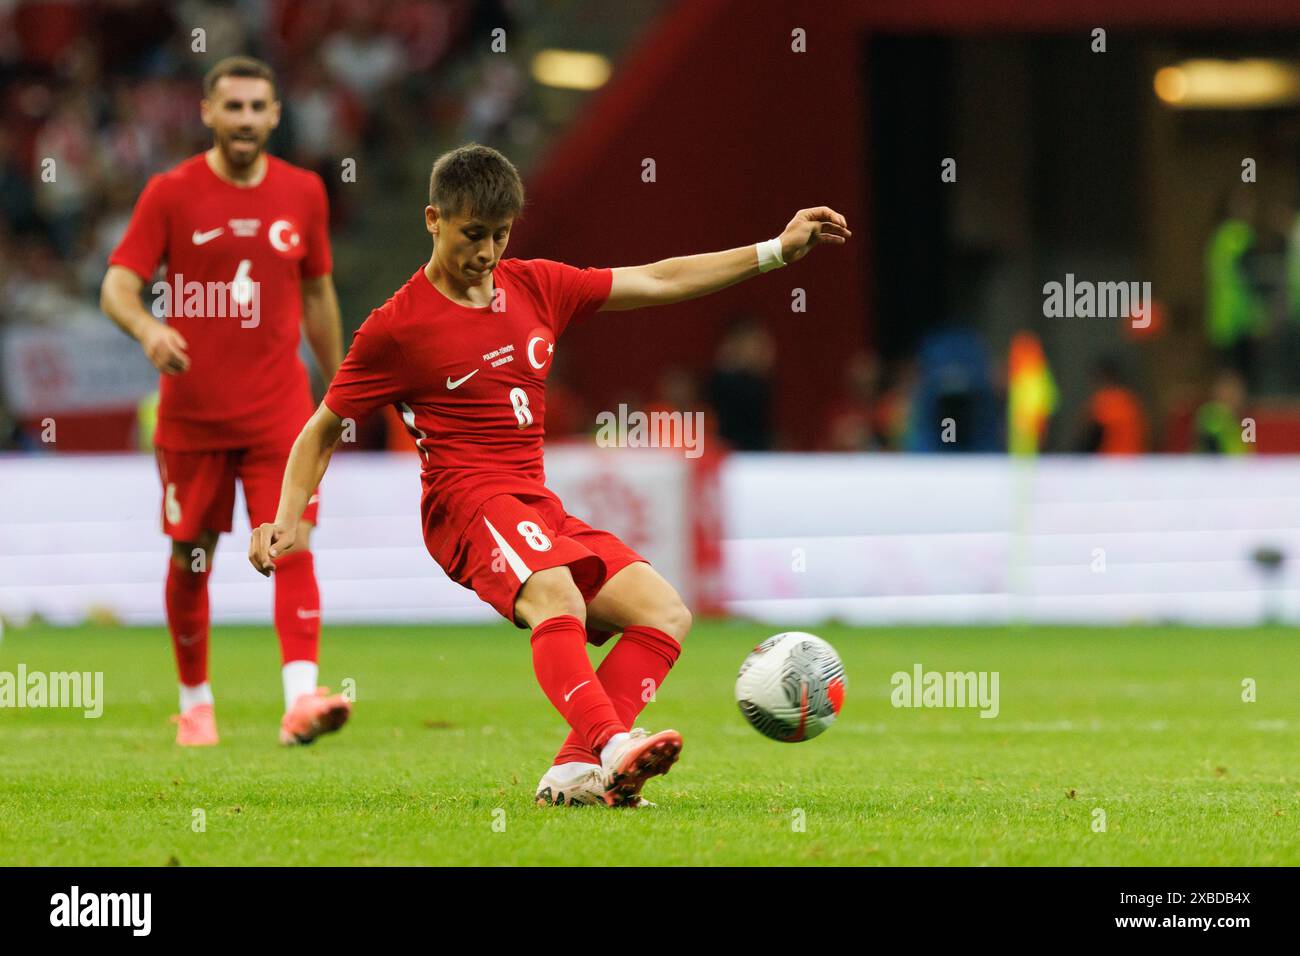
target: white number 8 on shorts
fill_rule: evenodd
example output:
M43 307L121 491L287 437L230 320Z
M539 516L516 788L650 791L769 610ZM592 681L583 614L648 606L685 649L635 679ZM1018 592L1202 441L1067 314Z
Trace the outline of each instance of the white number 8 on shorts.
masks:
M553 544L534 521L522 521L517 526L518 533L522 536L529 547L536 551L549 551Z

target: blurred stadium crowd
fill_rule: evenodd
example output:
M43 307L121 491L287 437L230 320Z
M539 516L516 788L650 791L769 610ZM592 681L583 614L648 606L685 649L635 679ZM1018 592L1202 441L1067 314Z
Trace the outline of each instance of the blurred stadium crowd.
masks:
M508 77L473 86L474 96L466 103L444 102L430 78L457 60L478 16L509 24L509 13L492 3L352 0L239 2L124 0L0 4L0 209L3 213L3 313L30 321L56 320L97 285L106 260L147 177L209 146L210 138L197 121L196 96L203 64L236 52L252 52L278 67L285 119L273 142L274 151L294 163L326 174L336 229L348 229L363 190L340 191L337 165L343 157L358 158L391 178L410 129L456 125L463 136L490 135L510 114L510 88L520 84L510 60L500 61ZM50 182L40 176L43 160L52 159L58 175ZM194 43L202 43L203 59L190 53ZM197 40L186 24L203 24Z
M237 2L137 0L0 0L0 326L98 320L97 294L107 260L148 177L209 145L195 108L202 63L244 52L268 59L278 71L285 119L271 146L278 155L320 172L330 189L335 243L361 248L384 231L385 198L426 175L428 157L439 144L478 140L504 149L525 171L548 139L521 56L483 57L468 49L468 38L501 24L526 26L544 17L541 4L503 0L241 0ZM866 349L846 357L819 436L784 436L773 425L775 342L759 317L743 316L728 327L708 369L664 368L653 395L628 395L628 402L646 410L713 410L707 420L715 438L738 450L808 449L842 451L1005 451L1009 366L971 330L951 329L929 336L913 356L886 361ZM1224 359L1181 448L1229 453L1249 451L1237 428L1255 382L1261 343L1273 332L1268 238L1253 225L1251 213L1228 206L1220 227L1206 239L1207 342ZM1086 407L1054 410L1051 449L1121 454L1171 449L1117 360L1100 362ZM596 413L565 382L561 364L553 379L547 432L554 437L592 432ZM351 325L376 300L376 292L343 275L338 282ZM6 412L0 394L0 448L40 448ZM369 433L363 447L407 447L405 433L393 422ZM344 157L352 157L369 172L358 189L341 189L336 171ZM958 441L948 441L930 424L950 416L969 424ZM193 24L202 24L203 59L195 59ZM1283 243L1299 264L1300 236ZM41 175L48 159L58 171L52 182Z

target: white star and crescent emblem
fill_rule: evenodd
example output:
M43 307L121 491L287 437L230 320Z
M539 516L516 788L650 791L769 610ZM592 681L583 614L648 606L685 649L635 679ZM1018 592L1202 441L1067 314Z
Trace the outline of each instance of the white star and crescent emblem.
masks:
M554 337L550 330L541 325L530 330L525 341L524 353L531 368L545 377L554 353L555 347Z
M297 251L302 242L301 236L297 227L294 222L288 219L278 219L269 226L267 235L270 243L275 250L282 254L291 254Z
M547 358L554 352L554 344L548 342L540 336L534 336L528 340L527 348L528 358L531 365L536 369L541 370L546 366ZM546 345L545 356L540 362L536 359L534 351L534 343L541 342Z

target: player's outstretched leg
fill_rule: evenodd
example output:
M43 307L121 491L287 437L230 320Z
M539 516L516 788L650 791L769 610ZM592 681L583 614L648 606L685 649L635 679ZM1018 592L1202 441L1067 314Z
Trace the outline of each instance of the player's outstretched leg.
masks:
M675 589L646 563L638 562L624 567L610 579L593 600L588 609L592 619L624 632L604 659L596 673L623 721L630 726L659 689L681 653L681 643L691 627L691 616ZM557 755L548 777L568 767L590 767L597 758L575 734L570 734ZM638 792L633 796L624 795L615 800L616 805L652 806ZM664 764L664 773L675 757Z
M515 602L516 616L533 628L531 641L535 673L543 692L590 751L599 751L615 735L628 733L628 726L622 722L591 665L586 649L585 604L568 568L564 566L537 571L528 577ZM537 790L537 802L570 805L597 802L595 788L599 783L601 800L606 782L601 767L594 765L564 770L555 776L544 776Z
M209 612L208 585L211 555L216 535L205 534L198 542L174 542L165 587L166 615L179 675L179 714L172 719L178 724L176 742L180 746L212 746L219 742L214 713L214 699L208 679Z
M628 627L596 671L596 675L609 696L620 718L629 726L633 724L646 704L652 699L679 655L681 647L679 641L658 628L642 625ZM547 787L561 781L582 780L592 781L601 771L599 759L576 733L571 731L539 786L539 794ZM621 801L618 805L653 806L651 802L639 796L634 800ZM594 781L580 788L569 787L584 795L588 786L595 787ZM604 802L603 785L597 798ZM684 635L683 626L673 628Z

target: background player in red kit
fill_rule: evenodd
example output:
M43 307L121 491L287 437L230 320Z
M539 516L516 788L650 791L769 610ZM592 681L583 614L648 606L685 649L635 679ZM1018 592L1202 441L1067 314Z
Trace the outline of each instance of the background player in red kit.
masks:
M179 744L216 745L218 738L208 674L208 580L216 538L231 527L236 478L241 483L254 527L275 515L280 479L294 437L312 412L309 380L298 354L301 327L328 382L341 359L341 323L331 273L327 199L321 178L266 154L265 145L281 114L271 69L259 60L237 56L217 63L205 78L202 120L214 133L214 147L151 179L138 202L123 240L111 256L100 296L104 311L135 339L163 376L155 444L163 490L163 528L174 544L166 581L166 612L180 677ZM321 604L309 544L318 504L314 492L292 516L299 546L290 560L280 564L275 586L275 623L281 646L285 712L279 733L282 744L305 743L345 722L350 702L316 687ZM142 306L141 289L165 259L170 304L162 322Z
M800 210L777 238L754 245L627 268L579 269L553 261L502 259L513 221L523 208L523 186L512 163L495 150L471 144L442 155L433 167L425 225L434 238L432 258L362 325L322 404L297 438L288 462L276 519L253 530L249 559L262 574L278 569L300 549L296 518L322 477L346 423L388 403L395 404L416 441L422 460L422 514L426 546L441 568L515 624L529 627L535 672L544 692L573 730L537 788L538 803L639 805L645 780L670 768L683 746L678 732L631 729L644 704L646 686L659 687L678 656L692 618L675 589L621 540L570 515L544 484L542 460L546 381L556 343L569 322L596 313L672 303L710 293L805 256L818 243L843 244L850 235L844 217L825 207ZM587 654L588 628L623 635L594 672Z

